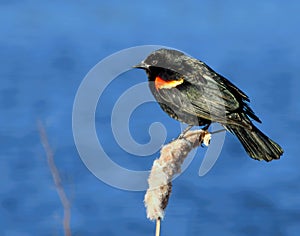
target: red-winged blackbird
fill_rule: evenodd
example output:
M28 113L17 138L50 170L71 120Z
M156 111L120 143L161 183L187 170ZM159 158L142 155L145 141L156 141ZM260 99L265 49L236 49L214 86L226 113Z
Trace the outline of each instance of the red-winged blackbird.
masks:
M188 56L179 51L167 49L160 49L153 52L143 61L134 67L144 69L147 74L151 91L161 107L165 112L173 118L192 126L209 126L211 122L217 122L221 124L228 130L236 135L242 144L249 156L255 159L269 161L280 158L283 153L283 149L276 143L270 139L264 134L251 122L250 118L260 123L262 123L246 102L250 102L248 96L229 81L221 75L214 71L203 62Z

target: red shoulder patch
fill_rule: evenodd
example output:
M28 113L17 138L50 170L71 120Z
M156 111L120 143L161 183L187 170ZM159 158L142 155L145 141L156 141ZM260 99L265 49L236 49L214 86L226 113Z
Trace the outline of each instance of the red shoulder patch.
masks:
M154 81L156 90L163 89L169 89L174 88L179 85L183 83L185 81L181 78L178 80L173 80L167 81L162 79L161 77L157 76Z

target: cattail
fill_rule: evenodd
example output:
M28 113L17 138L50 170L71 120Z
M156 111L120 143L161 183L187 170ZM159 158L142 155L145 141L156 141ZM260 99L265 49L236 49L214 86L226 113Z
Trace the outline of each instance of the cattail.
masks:
M201 130L193 130L185 133L182 138L177 139L166 145L161 149L161 153L160 158L154 161L150 174L148 181L149 187L146 193L144 200L147 211L147 217L151 220L157 220L158 223L164 216L164 209L166 208L171 193L172 185L172 179L176 173L177 174L181 172L181 166L188 154L193 148L197 147L203 143L208 146L211 136L207 131Z

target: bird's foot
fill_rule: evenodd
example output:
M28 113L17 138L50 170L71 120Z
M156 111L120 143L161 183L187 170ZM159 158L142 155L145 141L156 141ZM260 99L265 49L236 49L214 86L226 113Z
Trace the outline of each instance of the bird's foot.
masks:
M204 137L207 132L208 134L208 130L209 128L211 123L207 124L201 129L204 131L204 135L203 137L201 135L199 138L199 142L201 142L201 147L204 147L203 142L204 144L203 139L203 138ZM207 145L205 142L205 146L208 146L209 142Z

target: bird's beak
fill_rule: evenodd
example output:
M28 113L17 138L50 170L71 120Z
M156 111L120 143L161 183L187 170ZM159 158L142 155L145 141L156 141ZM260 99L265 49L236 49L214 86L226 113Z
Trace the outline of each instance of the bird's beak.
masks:
M135 68L144 69L148 69L149 67L143 60L142 62L132 67Z

